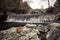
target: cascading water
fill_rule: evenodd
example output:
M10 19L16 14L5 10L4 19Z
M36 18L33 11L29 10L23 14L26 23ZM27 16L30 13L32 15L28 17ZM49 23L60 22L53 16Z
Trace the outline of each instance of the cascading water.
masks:
M55 15L38 15L38 17L36 13L36 16L34 13L33 15L29 14L28 15L26 14L21 14L19 15L9 15L7 19L7 22L17 22L30 23L48 23L53 21L55 17ZM21 17L21 15L22 15L22 16ZM35 15L35 16L34 17L34 15Z

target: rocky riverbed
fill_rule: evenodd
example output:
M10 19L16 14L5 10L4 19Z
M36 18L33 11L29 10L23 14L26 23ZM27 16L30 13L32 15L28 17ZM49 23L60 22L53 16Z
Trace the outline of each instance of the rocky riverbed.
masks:
M59 37L60 33L60 23L52 23L50 24L45 26L40 24L39 25L33 24L26 24L26 25L22 27L23 26L17 27L13 27L6 30L1 30L0 33L0 40L60 40L60 35Z

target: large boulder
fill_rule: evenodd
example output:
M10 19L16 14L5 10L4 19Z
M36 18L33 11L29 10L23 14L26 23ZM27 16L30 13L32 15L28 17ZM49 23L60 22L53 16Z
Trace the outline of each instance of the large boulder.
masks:
M60 36L60 23L52 23L49 25L48 26L50 30L47 34L46 36L47 40L59 40Z

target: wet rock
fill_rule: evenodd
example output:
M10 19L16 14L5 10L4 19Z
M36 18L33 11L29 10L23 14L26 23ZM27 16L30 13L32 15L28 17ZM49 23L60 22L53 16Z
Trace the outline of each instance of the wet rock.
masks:
M26 25L22 27L21 26L19 27L13 27L9 29L0 31L0 34L1 34L3 35L0 35L0 37L1 40L60 40L60 23L50 23L50 24L45 26L40 24L38 25L34 24L30 25L32 24ZM17 32L17 28L19 28L19 31L21 27L22 28L22 30L22 31Z
M33 29L29 27L24 26L23 29L23 31L19 32L16 31L18 27L13 27L9 29L5 30L3 30L2 29L1 34L3 33L3 37L1 36L0 35L1 39L2 40L41 40L40 37L39 39L37 34L39 33L38 29L33 28ZM32 27L33 27L33 26L32 25Z
M60 35L60 23L51 23L49 26L50 31L48 32L46 36L47 40L60 40L58 39Z

